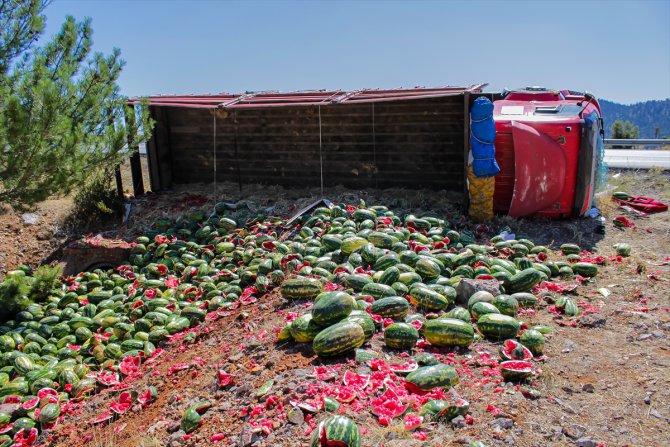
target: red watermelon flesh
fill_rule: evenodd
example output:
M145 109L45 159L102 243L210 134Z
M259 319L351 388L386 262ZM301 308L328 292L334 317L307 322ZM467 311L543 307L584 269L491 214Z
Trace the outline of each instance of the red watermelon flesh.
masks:
M353 387L358 389L362 389L366 388L369 384L370 380L370 376L368 375L358 374L350 371L346 371L343 377L343 381L344 385Z
M41 398L37 397L24 402L21 406L21 408L25 410L30 410L34 409L38 406L40 399Z
M373 414L378 416L380 424L387 426L391 419L403 415L409 407L409 404L403 404L396 393L391 389L389 389L381 395L371 400Z
M390 364L389 367L390 370L398 374L408 374L418 369L419 365L415 362L411 360L403 364Z
M530 350L515 340L509 339L504 341L500 349L500 354L503 359L508 360L523 360L525 361L533 359L533 356ZM519 347L521 347L523 351L523 357L518 359L516 353Z
M104 423L112 419L112 414L109 410L104 413L96 417L89 422L94 425Z
M43 388L38 391L38 397L40 400L46 398L44 397L51 396L57 397L60 395L59 394L55 389L51 388Z
M524 380L529 377L533 374L533 366L532 362L511 360L500 363L500 370L502 375L505 380L514 381Z

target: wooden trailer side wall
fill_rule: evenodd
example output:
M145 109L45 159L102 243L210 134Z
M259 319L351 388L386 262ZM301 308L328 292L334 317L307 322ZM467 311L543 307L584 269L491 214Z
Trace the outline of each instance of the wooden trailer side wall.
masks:
M216 110L216 177L218 182L229 181L244 184L256 183L294 187L319 187L322 173L324 186L341 185L352 188L394 187L442 189L462 193L465 187L463 177L464 153L464 95L404 101L316 106ZM160 175L162 190L173 184L212 182L214 178L214 110L165 107L153 114L161 133L154 137L154 152L165 155L159 158L155 171L164 173L167 162L169 175Z

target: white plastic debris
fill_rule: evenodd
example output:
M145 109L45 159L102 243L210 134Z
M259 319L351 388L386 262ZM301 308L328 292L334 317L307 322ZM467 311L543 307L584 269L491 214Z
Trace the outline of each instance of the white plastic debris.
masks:
M23 223L27 225L36 225L38 222L38 215L34 213L25 213L21 215L21 216Z

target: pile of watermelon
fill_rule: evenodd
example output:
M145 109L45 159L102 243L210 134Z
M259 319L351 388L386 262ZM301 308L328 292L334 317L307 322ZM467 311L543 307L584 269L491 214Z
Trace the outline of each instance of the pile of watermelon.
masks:
M313 302L310 311L291 322L278 334L278 342L310 343L319 357L340 357L354 351L364 357L362 347L381 331L388 350L412 352L418 344L465 349L481 337L502 342L505 361L500 372L510 380L524 380L533 373L531 360L543 352L545 327L530 328L517 318L517 310L539 304L532 288L555 277L593 277L599 272L596 264L582 261L579 247L568 244L561 247L568 261L549 261L550 250L526 239L508 240L501 234L480 245L469 231L456 231L449 222L435 215L399 215L382 206L366 206L363 202L357 207L341 205L319 208L302 217L295 228L286 234L282 219L251 216L240 222L228 206L216 206L214 212L196 212L173 221L161 220L132 243L130 262L113 270L86 272L66 278L39 303L29 305L12 320L0 323L0 444L37 437L38 428L51 427L70 411L69 402L82 400L91 394L116 385L137 373L137 367L151 358L164 340L203 324L208 314L254 302L278 287L286 301L305 300ZM453 367L432 361L411 362L405 380L417 393L458 384L459 378ZM324 420L311 445L328 445L329 435L342 445L358 445L360 437L345 419ZM463 306L455 306L458 283L465 278L498 280L502 293L495 295L478 291ZM469 405L448 403L429 405L420 417L463 414ZM204 407L189 409L185 431L196 430ZM6 275L9 279L30 275L26 270L16 270ZM558 297L567 315L570 298ZM113 413L100 421L113 419Z

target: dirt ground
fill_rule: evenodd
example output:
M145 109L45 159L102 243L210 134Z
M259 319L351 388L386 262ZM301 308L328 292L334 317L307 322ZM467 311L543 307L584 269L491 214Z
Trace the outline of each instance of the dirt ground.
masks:
M455 364L462 379L456 391L470 403L471 421L454 425L432 424L421 428L426 440L403 428L402 418L395 418L388 427L382 427L368 409L356 411L346 404L341 407L362 429L364 447L458 446L478 439L490 446L670 446L670 282L670 213L639 217L617 208L606 196L599 202L605 218L605 234L600 234L598 219L583 219L558 222L496 218L495 227L509 226L514 233L526 235L537 243L555 247L566 241L579 243L583 248L597 247L598 254L610 259L591 282L576 289L574 297L586 315L577 320L564 319L547 307L521 317L530 324L545 324L559 330L548 338L542 370L533 384L521 388L492 379L486 353L497 359L498 345L481 341L465 351L438 350L434 353L444 362ZM197 331L165 344L163 354L142 366L142 375L127 385L140 393L155 385L159 397L144 409L137 405L107 426L91 426L87 422L103 413L121 390L102 393L76 406L49 438L47 445L134 446L307 446L311 428L323 413L312 415L307 407L293 412L291 401L310 402L319 387L339 387L344 370L373 375L370 367L353 362L324 362L314 355L309 345L275 345L275 333L293 313L305 311L302 304L288 304L274 292L255 303L213 316ZM46 203L38 209L44 223L29 229L10 213L0 217L4 268L11 268L19 262L38 263L59 245L59 238L38 239L39 227L59 215L57 205ZM159 195L148 195L134 201L129 226L119 229L118 235L130 238L158 218L175 216L191 207L209 208L214 201L212 185ZM389 191L362 192L331 189L325 195L351 204L363 199L372 204L382 203L405 209L434 210L454 220L461 217L443 196L427 192ZM217 185L218 199L250 199L259 207L274 207L274 213L288 214L319 197L319 191L288 191L251 186L241 191L234 185ZM610 187L670 201L670 175L662 172L610 173ZM212 402L212 408L204 414L202 424L190 437L178 429L183 411L201 398ZM386 352L387 363L407 361L401 355L385 350L379 334L371 342L373 350ZM612 245L624 241L632 244L632 257L617 262ZM611 221L618 216L627 216L638 228L618 229ZM216 375L220 369L234 377L230 386L218 387ZM258 389L269 380L275 381L268 392L259 396ZM331 380L323 366L335 368L337 373Z

